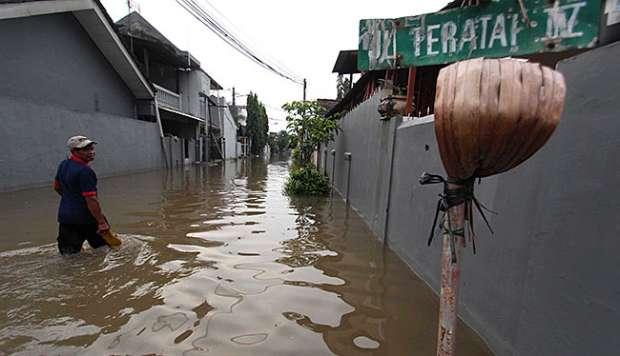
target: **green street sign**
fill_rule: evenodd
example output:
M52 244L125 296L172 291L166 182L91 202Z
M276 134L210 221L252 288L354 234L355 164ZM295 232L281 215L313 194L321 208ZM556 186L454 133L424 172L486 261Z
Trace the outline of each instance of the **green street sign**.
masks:
M602 10L601 0L523 0L526 18L517 0L493 0L478 6L456 8L440 12L395 19L368 19L360 21L359 38L358 67L361 71L442 64L478 57L505 57L547 52L558 52L570 49L589 48L596 45L599 33L599 26Z

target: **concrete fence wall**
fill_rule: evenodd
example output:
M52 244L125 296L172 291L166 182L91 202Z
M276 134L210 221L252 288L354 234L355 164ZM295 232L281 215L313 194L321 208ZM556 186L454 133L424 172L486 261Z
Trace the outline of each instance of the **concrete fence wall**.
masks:
M187 164L193 163L197 161L198 155L200 148L200 140L186 139L174 136L165 136L163 140L163 145L165 149L165 157L168 167L171 168L180 167L186 164L185 160L186 152L187 147L187 157L189 160Z
M137 120L136 99L124 82L71 13L63 13L1 20L0 28L0 191L5 191L52 183L58 163L68 155L66 144L68 137L79 134L90 136L99 142L96 159L93 165L98 175L103 176L159 168L163 164L158 124Z
M507 173L483 180L475 186L477 198L499 215L487 214L496 233L491 236L478 216L476 222L478 254L473 256L470 245L463 255L460 316L481 334L498 355L616 355L620 347L620 339L615 336L620 314L620 221L616 216L620 205L620 168L617 162L620 151L620 99L620 46L616 43L561 62L557 68L565 75L568 87L567 102L561 124L546 146L526 163ZM350 203L366 220L374 232L389 245L437 292L439 288L440 238L427 248L426 243L441 186L420 186L417 181L422 172L445 174L439 157L432 119L409 121L399 125L394 143L390 137L391 122L380 121L376 112L378 94L341 119L342 132L328 149L336 148L336 185L339 192L345 193L347 163L343 159L344 151L352 154ZM382 215L386 208L392 147L395 151L388 223ZM332 156L328 155L327 170L331 177Z
M353 110L345 119L341 120L341 130L335 144L328 147L328 153L335 147L336 151L336 172L335 176L336 186L342 196L346 197L349 161L345 161L345 152L353 153L350 163L350 203L368 223L373 231L377 236L382 237L385 223L390 160L383 158L390 157L395 127L398 123L394 120L380 120L377 108L382 93L377 91L367 102ZM331 155L327 154L328 171L332 172ZM381 159L366 159L366 157L384 157Z
M47 184L52 182L58 163L69 155L66 143L69 136L80 134L94 138L98 143L96 150L97 155L93 167L99 176L105 176L127 172L141 171L163 167L158 124L104 113L80 112L57 106L43 105L25 100L0 96L0 163L0 191L5 191Z

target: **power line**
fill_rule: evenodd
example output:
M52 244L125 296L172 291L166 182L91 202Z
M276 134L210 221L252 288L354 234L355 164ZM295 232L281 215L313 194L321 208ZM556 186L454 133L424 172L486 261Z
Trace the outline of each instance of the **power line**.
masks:
M267 65L269 70L276 69L275 73L282 76L283 72L286 78L293 81L298 84L302 84L301 79L292 74L292 71L271 56L267 56L263 54L259 56L256 51L251 48L237 36L213 16L209 14L206 10L198 4L196 0L190 0L193 4L197 6L199 10L202 10L203 15L205 15L221 29L222 29L227 36L227 38L231 38L234 42L242 47L242 49L251 54L253 60L258 60L260 65ZM201 0L206 3L216 12L228 22L233 28L237 28L225 16L210 3L206 0ZM270 61L262 60L259 57L269 57Z
M231 20L226 17L226 15L221 12L208 0L202 0L200 1L210 7L213 11L217 13L220 18L222 18L227 25L229 30L231 29L234 31L228 31L232 33L236 32L237 37L244 37L238 35L244 34ZM273 63L278 67L284 72L293 73L294 71L289 68L283 63L276 58L272 56L268 53L258 51L262 57L265 57ZM252 38L250 35L249 39L252 40ZM248 37L245 38L248 39Z
M176 0L176 2L195 18L214 33L221 39L243 55L261 66L274 73L293 82L302 85L304 81L298 77L283 70L276 65L267 62L263 60L248 46L240 40L229 31L216 19L203 9L204 8L194 0Z
M299 83L299 79L293 78L292 75L284 73L265 61L261 59L246 45L238 39L227 30L216 20L211 16L198 4L193 0L182 0L183 3L189 6L189 10L187 7L183 7L195 16L197 15L206 21L200 21L217 34L222 39L238 51L250 59L269 70L285 78L293 81Z

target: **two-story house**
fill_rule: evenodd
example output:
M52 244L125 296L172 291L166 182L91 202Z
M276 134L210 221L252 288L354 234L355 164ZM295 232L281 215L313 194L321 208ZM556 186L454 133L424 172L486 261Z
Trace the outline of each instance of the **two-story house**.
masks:
M206 161L210 158L223 158L219 149L222 135L221 120L213 120L210 116L210 106L217 106L217 100L212 99L211 90L219 90L223 88L203 70L199 61L188 52L178 48L137 12L132 12L117 22L116 25L124 45L132 55L140 68L155 89L159 115L161 119L164 135L171 137L168 155L173 165L190 161ZM179 150L171 143L177 140L181 142Z

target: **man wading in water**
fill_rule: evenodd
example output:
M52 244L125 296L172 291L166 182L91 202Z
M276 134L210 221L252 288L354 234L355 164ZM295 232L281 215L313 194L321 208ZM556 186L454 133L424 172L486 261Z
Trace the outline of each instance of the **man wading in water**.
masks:
M100 235L110 229L106 219L102 212L97 196L97 178L95 173L88 164L95 159L95 142L84 136L74 136L68 139L67 144L71 153L70 157L60 163L54 182L54 189L61 197L58 213L59 230L58 239L58 247L61 254L73 254L81 251L85 239L92 248L97 248L108 244Z

